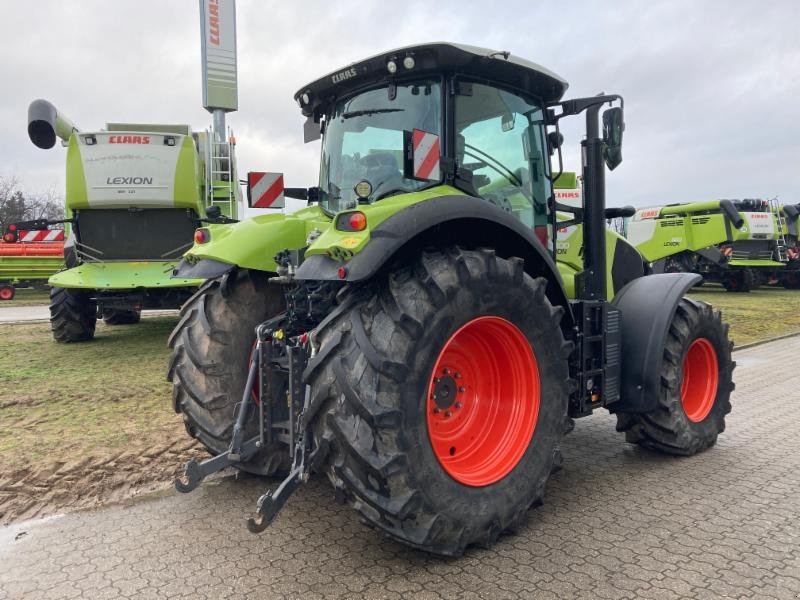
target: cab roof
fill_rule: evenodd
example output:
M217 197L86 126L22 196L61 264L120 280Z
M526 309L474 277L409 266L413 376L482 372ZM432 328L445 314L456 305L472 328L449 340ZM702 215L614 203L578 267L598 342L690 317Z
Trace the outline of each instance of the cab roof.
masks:
M409 76L445 72L466 75L519 89L540 98L547 104L560 100L568 86L566 80L549 70L537 64L502 51L446 42L434 42L390 50L352 64L322 77L301 88L294 96L306 117L321 112L330 102L363 87ZM406 57L414 58L414 68L406 69L403 62ZM396 73L391 76L387 66L391 60L396 64ZM308 102L304 102L304 95L308 96Z

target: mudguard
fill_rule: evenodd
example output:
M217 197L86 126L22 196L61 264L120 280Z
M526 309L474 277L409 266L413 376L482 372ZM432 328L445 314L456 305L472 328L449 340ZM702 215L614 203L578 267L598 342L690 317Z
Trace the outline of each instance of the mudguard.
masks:
M371 230L369 243L349 261L341 262L321 254L310 256L300 265L295 275L297 279L363 281L373 276L394 257L411 243L414 248L444 244L484 245L495 248L499 256L518 256L525 260L526 270L532 270L548 279L547 295L551 302L568 308L568 301L562 280L550 255L531 229L510 213L482 199L463 195L447 195L414 204L389 217Z
M621 314L622 348L621 391L620 400L606 407L612 412L624 412L639 413L648 412L656 408L660 384L660 368L668 332L679 301L687 290L703 279L700 275L689 273L670 273L645 276L628 283L614 298L612 305L619 309Z

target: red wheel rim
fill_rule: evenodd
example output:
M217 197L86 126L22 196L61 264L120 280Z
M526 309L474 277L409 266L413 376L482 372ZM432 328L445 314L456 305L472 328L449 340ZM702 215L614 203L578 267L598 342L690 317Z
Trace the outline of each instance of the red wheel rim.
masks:
M510 322L500 317L486 316L470 321L455 332L444 346L436 362L429 382L426 406L428 433L433 451L444 470L459 483L475 487L487 486L501 480L515 467L526 451L533 436L538 417L540 401L540 382L537 362L530 344L522 332Z
M716 352L711 342L706 338L698 338L692 342L688 349L683 362L683 380L681 386L681 397L683 409L688 419L694 422L699 422L706 418L714 403L718 387L718 362Z
M12 288L4 287L0 289L0 299L7 300L11 299L13 294Z

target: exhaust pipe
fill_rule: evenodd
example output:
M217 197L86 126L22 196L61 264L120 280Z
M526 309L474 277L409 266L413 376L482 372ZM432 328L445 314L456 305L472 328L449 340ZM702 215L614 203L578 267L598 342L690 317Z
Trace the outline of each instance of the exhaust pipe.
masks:
M732 202L729 200L720 200L719 204L722 211L731 222L736 229L740 229L744 224L744 220L739 213Z
M28 135L33 144L42 149L49 149L55 145L56 137L68 142L72 133L79 130L70 120L58 112L54 105L44 99L39 99L30 103L28 111Z

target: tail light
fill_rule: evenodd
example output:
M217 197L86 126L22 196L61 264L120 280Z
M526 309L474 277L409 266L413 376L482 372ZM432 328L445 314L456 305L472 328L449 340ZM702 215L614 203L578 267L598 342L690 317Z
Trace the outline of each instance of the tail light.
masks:
M195 243L200 244L204 244L210 241L211 236L209 229L205 228L200 228L195 231L194 235L194 239Z
M358 211L341 214L337 217L335 228L340 231L362 231L366 229L367 225L367 218L364 213Z

